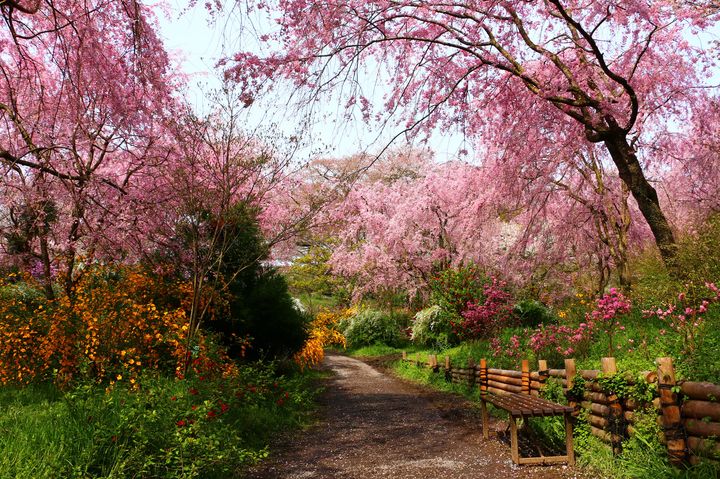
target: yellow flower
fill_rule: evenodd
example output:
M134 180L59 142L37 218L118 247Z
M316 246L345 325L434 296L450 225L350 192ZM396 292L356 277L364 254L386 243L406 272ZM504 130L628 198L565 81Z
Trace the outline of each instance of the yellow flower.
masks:
M122 380L122 375L118 374L116 377L116 378L118 381Z

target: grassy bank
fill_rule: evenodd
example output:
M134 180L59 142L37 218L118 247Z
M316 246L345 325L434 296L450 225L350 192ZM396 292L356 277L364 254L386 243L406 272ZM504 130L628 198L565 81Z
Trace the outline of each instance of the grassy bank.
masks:
M658 440L660 429L656 421L656 415L647 413L644 419L635 424L636 434L623 444L623 452L614 458L610 447L592 435L586 418L581 415L578 419L575 428L575 447L579 465L600 477L608 479L719 479L720 472L715 464L704 463L681 469L675 468L669 464L664 446ZM442 374L435 374L428 368L418 367L412 362L394 361L391 369L400 377L443 391L459 394L479 405L479 389L446 382ZM559 418L537 418L532 420L530 426L538 436L551 443L562 444L564 439L564 428ZM458 361L467 352L474 357L477 349L468 351L469 346L447 352ZM562 402L565 400L553 390L545 392L554 400ZM490 407L491 415L505 417L503 412ZM418 352L417 357L423 360L428 352Z
M137 389L117 386L110 388L94 384L84 385L63 393L53 385L41 384L18 389L6 387L0 390L0 477L36 479L45 478L213 478L242 477L243 469L268 455L268 444L274 435L308 423L317 391L318 373L281 372L271 366L244 366L236 378L199 378L184 380L147 376L142 378Z

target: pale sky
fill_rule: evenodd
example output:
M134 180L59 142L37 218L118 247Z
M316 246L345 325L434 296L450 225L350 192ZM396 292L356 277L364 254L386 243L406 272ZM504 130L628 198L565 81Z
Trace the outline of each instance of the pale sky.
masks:
M187 6L187 0L166 0L172 12L168 18L159 13L160 34L170 55L178 61L185 74L189 75L187 97L198 113L202 113L206 106L204 91L220 86L222 73L214 67L220 58L242 50L257 51L260 47L251 35L240 35L240 21L248 26L253 22L260 25L259 29L271 28L271 24L263 25L263 19L240 19L237 13L219 16L217 24L209 25L207 12L201 2L193 8L181 13ZM393 136L401 131L401 127L392 125L379 133L358 118L344 118L346 111L339 100L323 100L320 107L316 107L312 125L302 125L303 116L294 108L288 108L289 92L277 91L273 96L257 102L247 109L246 130L251 133L301 137L306 146L298 152L299 160L307 159L313 156L341 157L360 152L377 153L385 147ZM466 141L457 133L447 135L437 131L430 139L429 146L435 153L436 160L440 162L457 159L472 161L473 145ZM708 46L720 36L716 29L688 38L691 42ZM374 72L368 71L366 79L377 99L384 93L376 85ZM406 143L400 138L393 144L400 148ZM470 156L458 156L460 150L470 151Z
M160 34L170 55L181 65L183 72L189 76L187 98L200 114L206 106L203 90L221 87L221 73L214 67L218 60L224 56L248 47L242 41L253 41L248 36L240 37L237 18L222 18L223 24L209 25L207 12L201 4L181 14L188 2L179 0L168 0L173 13L168 19L159 13ZM314 123L311 127L299 128L302 116L286 107L289 95L279 94L254 104L247 111L247 127L248 132L259 131L281 132L285 137L301 135L308 145L298 155L306 159L314 155L337 157L345 156L364 151L376 153L386 146L392 137L400 131L400 127L391 126L379 133L359 119L347 119L343 117L345 110L339 102L327 101L313 118ZM457 152L462 149L473 150L458 134L448 135L437 133L431 139L430 145L439 161L458 159ZM393 143L399 147L405 143L401 138Z

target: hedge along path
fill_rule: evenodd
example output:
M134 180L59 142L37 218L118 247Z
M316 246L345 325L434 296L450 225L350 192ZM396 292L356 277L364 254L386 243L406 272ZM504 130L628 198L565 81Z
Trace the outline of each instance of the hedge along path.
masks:
M327 381L326 390L321 399L320 422L310 429L287 438L273 448L275 452L268 461L248 472L248 477L255 479L346 478L369 479L411 479L431 478L456 479L473 478L567 479L585 476L566 465L546 466L517 466L512 463L509 448L492 434L490 440L483 440L479 413L469 402L456 396L430 390L384 374L359 360L336 354L327 354L323 365L334 373ZM491 430L505 430L506 423L495 420L490 423Z

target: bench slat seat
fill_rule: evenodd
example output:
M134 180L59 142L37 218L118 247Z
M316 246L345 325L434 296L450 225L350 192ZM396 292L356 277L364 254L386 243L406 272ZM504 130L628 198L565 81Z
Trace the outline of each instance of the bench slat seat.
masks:
M481 396L483 427L483 435L486 440L489 436L489 425L486 402L492 404L496 407L510 413L511 451L513 461L517 464L529 464L566 462L571 465L575 464L572 440L572 425L570 418L573 411L572 407L558 404L539 397L511 392L493 393L483 390ZM520 457L517 433L517 420L532 417L547 417L550 416L564 416L566 435L566 455L560 456L528 457Z

